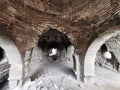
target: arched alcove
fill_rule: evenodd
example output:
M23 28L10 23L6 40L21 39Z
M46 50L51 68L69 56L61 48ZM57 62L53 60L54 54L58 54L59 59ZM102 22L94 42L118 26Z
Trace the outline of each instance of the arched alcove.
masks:
M6 58L7 59L10 66L9 71L9 79L8 77L9 83L9 87L11 88L15 88L17 86L22 84L23 74L23 65L20 53L19 52L19 51L16 46L11 39L5 36L1 35L0 36L0 46L2 49L0 50L4 50L5 54L4 54ZM1 55L1 58L3 58L3 55ZM3 53L2 51L1 53Z
M114 36L115 36L120 33L120 28L118 27L113 27L113 28L106 30L106 32L102 34L92 42L92 43L89 47L87 51L85 56L84 67L84 82L90 84L90 83L94 83L95 81L95 61L96 55L101 46L109 39Z
M0 61L2 61L5 55L5 51L0 47Z
M72 71L76 73L77 79L81 77L80 76L78 72L80 72L79 65L79 56L74 52L75 50L75 48L68 37L63 33L55 29L50 28L49 30L40 36L38 43L36 46L37 47L34 47L32 52L31 59L29 67L28 74L29 76L27 77L34 77L38 70L39 69L40 71L40 66L41 68L43 62L45 61L52 62L60 61L60 62L64 61L68 62L67 61L71 63L72 67L71 68ZM74 64L75 63L77 64Z
M9 70L9 66L8 61L6 55L6 53L3 48L0 47L0 83L7 79L8 78Z

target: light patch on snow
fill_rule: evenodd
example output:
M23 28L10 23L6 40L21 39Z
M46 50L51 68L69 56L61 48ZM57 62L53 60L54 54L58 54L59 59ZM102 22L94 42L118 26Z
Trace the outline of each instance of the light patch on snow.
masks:
M36 81L32 81L31 84L25 83L25 84L21 90L71 90L69 89L74 90L81 90L80 85L81 84L74 79L73 79L72 75L71 77L67 75L51 75L51 73L50 73L46 75L43 75L35 80ZM29 85L26 85L27 84Z
M107 52L104 53L104 57L107 59L111 59L112 57L111 53L107 51Z
M75 79L71 74L67 74L59 70L60 69L55 66L56 67L52 67L54 64L51 65L51 68L49 65L51 64L49 64L47 68L45 65L44 69L44 73L37 78L33 81L27 80L23 86L24 87L17 87L14 89L12 90L120 90L120 73L114 72L104 68L96 66L96 83L92 85L85 85L83 89L83 83L81 83L75 80ZM1 90L5 90L7 89L3 89Z
M66 62L45 62L43 66L43 71L42 69L38 75L37 74L34 81L29 81L31 80L26 81L22 88L17 87L17 88L13 90L82 90L83 84L75 79L75 77L71 67L72 67L70 63Z
M112 90L120 90L120 73L115 72L108 70L107 69L96 66L96 83L92 85L86 85L84 86L81 82L76 80L73 73L72 72L72 65L68 62L61 62L58 60L59 61L51 62L47 62L49 61L44 62L44 66L43 64L42 69L40 69L40 73L37 73L39 74L35 76L35 80L33 81L30 80L30 79L26 81L24 85L22 86L24 87L18 87L12 90L107 90L105 89Z
M51 56L52 56L57 54L57 50L58 49L54 48L50 50L53 51L48 55Z

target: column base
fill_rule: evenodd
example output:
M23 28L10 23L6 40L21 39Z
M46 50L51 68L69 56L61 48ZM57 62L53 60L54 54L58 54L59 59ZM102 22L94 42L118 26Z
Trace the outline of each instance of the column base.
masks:
M94 84L95 82L95 76L88 76L84 77L84 84Z

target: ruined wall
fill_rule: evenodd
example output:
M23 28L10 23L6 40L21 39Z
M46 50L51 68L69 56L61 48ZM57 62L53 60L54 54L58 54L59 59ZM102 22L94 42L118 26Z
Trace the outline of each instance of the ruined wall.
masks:
M108 59L104 57L104 52L101 52L101 50L98 51L96 58L96 64L103 67L107 68L111 70L118 71L120 72L120 34L119 34L115 36L106 41L105 44L107 47L107 51L111 52L111 57L112 55L111 59Z
M117 59L120 64L120 34L116 35L116 36L109 39L106 43L107 46L109 51L112 52L113 52L113 53Z

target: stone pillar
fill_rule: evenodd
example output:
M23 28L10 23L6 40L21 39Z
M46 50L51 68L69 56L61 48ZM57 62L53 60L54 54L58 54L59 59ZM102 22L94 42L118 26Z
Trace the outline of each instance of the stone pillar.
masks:
M96 83L95 82L95 76L84 76L84 84L88 84L88 85Z
M81 77L80 70L80 62L79 55L74 54L75 59L74 57L75 60L74 61L75 65L74 63L75 67L74 65L76 76L77 80L80 81L80 75Z
M95 82L95 72L94 68L95 70L94 66L95 67L94 63L90 61L91 62L86 62L85 66L83 67L85 67L84 70L85 70L84 73L84 83L87 84L94 84ZM86 69L87 69L87 70L86 71Z
M42 66L43 58L43 53L41 48L40 50L40 48L36 46L33 50L31 56L30 63L28 67L29 68L28 77L30 77L34 75L40 68L41 64ZM45 58L46 58L46 57L45 56Z
M85 61L84 61L84 77L83 77L84 78L84 84L94 84L95 83L95 58L96 58L96 53L97 53L98 49L96 50L96 48L98 48L97 46L96 47L95 46L94 47L92 46L91 50L89 51L89 53L86 54L87 57L85 57ZM98 43L99 44L99 43ZM96 50L96 51L95 50Z
M24 62L25 74L25 78L27 78L28 74L29 70L30 72L29 67L31 56L31 50L29 50L25 52Z
M67 54L66 55L67 59L68 59L72 62L73 62L73 58L74 50L75 50L73 46L69 46L67 49Z
M15 65L11 65L9 73L9 79L8 77L9 83L9 88L12 89L18 86L21 86L23 81L22 82L23 78L23 74L22 70L23 72L22 68L23 69L21 64L17 64Z

